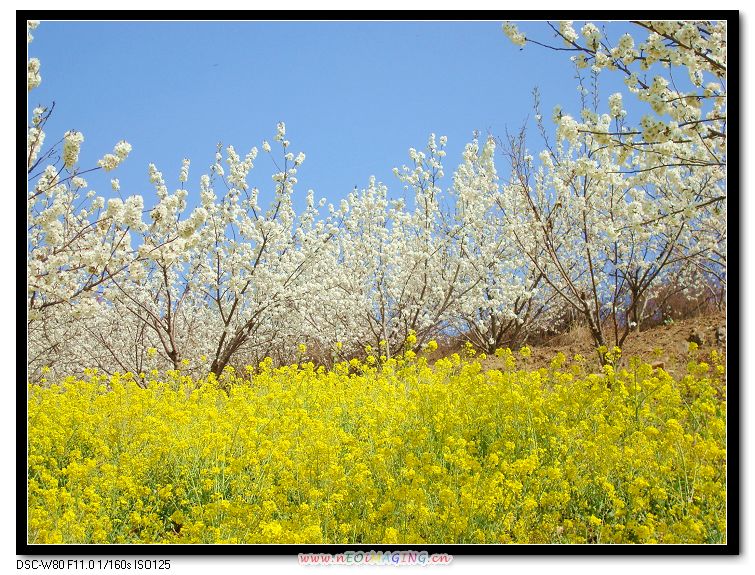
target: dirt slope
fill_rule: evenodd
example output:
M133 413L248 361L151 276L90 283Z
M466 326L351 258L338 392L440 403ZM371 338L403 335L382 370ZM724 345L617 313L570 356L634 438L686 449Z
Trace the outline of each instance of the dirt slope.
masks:
M699 347L700 357L708 357L712 349L721 353L726 354L726 316L725 311L684 320L679 320L670 325L659 326L643 332L630 334L624 343L621 355L625 360L633 356L638 356L650 363L662 363L665 370L675 376L685 374L688 357L689 337L694 333L701 337L702 343ZM546 366L558 352L562 352L570 359L576 354L581 354L593 363L596 368L598 364L592 341L586 328L576 328L570 332L554 337L547 345L531 346L532 356L524 360L517 355L517 367L523 369L535 369ZM490 357L484 361L486 367L492 369L501 367L502 361L495 357Z

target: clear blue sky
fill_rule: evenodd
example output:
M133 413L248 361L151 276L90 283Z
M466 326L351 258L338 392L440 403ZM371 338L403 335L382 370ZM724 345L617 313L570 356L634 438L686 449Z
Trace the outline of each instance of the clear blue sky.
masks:
M301 206L308 188L336 203L356 186L365 187L371 174L388 184L394 198L403 192L391 169L408 162L408 147L424 148L429 132L448 136L446 186L474 129L503 136L506 129L517 130L532 112L532 88L540 87L543 114L548 121L556 103L576 116L580 109L574 73L566 52L554 52L531 45L520 51L501 31L501 22L61 22L43 21L35 32L28 54L41 60L42 85L30 93L29 107L56 101L55 112L47 126L47 144L56 141L68 128L84 132L81 165L89 168L121 138L132 144L134 152L114 173L86 175L91 187L108 197L110 177L119 177L122 195L143 194L149 207L155 195L146 173L151 161L161 170L171 191L180 185L177 179L183 156L192 160L188 190L198 191L198 177L209 170L218 141L233 145L242 157L265 139L273 143L277 121L285 121L293 152L306 152L296 192ZM260 188L263 202L271 195L273 166L261 152L248 182ZM605 110L608 94L624 87L618 74L604 74L601 93ZM519 25L538 39L552 39L545 22ZM541 149L532 124L532 149Z

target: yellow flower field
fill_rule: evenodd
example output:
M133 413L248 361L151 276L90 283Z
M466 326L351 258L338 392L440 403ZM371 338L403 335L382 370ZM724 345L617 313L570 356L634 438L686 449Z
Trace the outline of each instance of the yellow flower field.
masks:
M505 370L484 370L479 358L448 357L430 367L424 357L341 363L329 371L306 364L274 368L269 360L238 374L229 368L220 379L194 380L174 370L153 381L133 374L105 376L91 372L83 379L70 378L50 386L28 385L28 542L37 543L724 543L726 539L726 411L724 370L714 353L708 364L691 358L687 375L676 382L668 373L632 359L625 368L606 366L601 374L587 374L584 359L557 356L549 367L530 372L516 370L514 354L504 350Z

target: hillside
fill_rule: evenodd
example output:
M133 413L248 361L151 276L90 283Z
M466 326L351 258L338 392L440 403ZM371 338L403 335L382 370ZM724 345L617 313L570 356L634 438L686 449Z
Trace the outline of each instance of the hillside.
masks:
M688 349L690 336L695 333L701 337L702 343L699 347L699 358L708 357L711 351L715 350L725 356L726 350L726 311L721 311L683 320L679 320L670 325L662 325L642 332L631 334L626 340L622 350L624 360L637 355L647 362L662 363L665 370L676 377L684 374L688 360ZM583 355L597 367L597 357L587 328L582 327L560 335L556 336L545 345L531 345L532 353L529 358L517 357L517 366L522 369L536 369L547 365L557 353L562 352L570 359L576 354ZM485 359L485 366L490 369L502 367L502 360L492 356ZM717 333L724 337L717 337Z

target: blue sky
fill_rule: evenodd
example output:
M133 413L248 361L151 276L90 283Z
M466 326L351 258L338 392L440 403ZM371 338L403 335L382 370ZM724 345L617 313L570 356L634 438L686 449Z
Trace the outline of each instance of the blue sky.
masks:
M576 116L580 108L574 72L566 54L529 46L520 51L501 31L501 21L471 22L41 22L28 53L41 60L42 85L30 93L29 107L56 101L55 113L47 125L47 143L55 142L66 130L77 129L85 135L80 164L89 168L121 138L133 144L132 156L114 172L87 175L91 187L109 196L109 177L119 177L122 195L143 194L148 207L155 195L146 173L151 161L162 171L170 190L180 186L177 179L183 156L192 160L188 190L198 190L198 177L209 170L217 143L232 144L242 156L266 139L273 143L276 123L284 120L294 153L302 150L308 157L300 170L296 196L301 207L308 188L336 203L356 186L365 188L371 174L388 184L394 198L403 192L391 169L408 162L408 147L424 148L429 132L448 136L447 185L474 130L503 136L506 129L517 130L532 112L532 88L539 86L545 119L557 103ZM262 152L247 181L260 188L262 200L271 195L273 164ZM542 40L552 37L544 21L521 24L522 30ZM603 73L602 99L623 86L620 76ZM532 126L532 148L540 149Z

